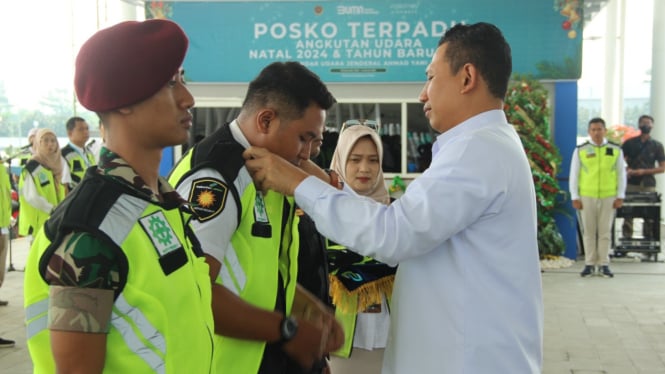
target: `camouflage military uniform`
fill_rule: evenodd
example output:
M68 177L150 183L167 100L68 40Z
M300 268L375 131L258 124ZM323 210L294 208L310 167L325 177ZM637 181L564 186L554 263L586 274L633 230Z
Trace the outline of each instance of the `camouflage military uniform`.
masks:
M55 329L95 333L107 333L110 326L108 322L115 299L126 281L117 265L125 260L118 257L125 255L121 252L116 250L105 242L86 232L74 232L67 235L49 260L44 277L51 286L77 287L76 292L57 292L52 293L50 326ZM159 181L160 195L154 194L151 190L129 165L115 153L103 148L101 152L97 172L103 175L109 176L126 183L156 202L174 200L183 201L164 179ZM87 305L86 300L94 301L95 305Z

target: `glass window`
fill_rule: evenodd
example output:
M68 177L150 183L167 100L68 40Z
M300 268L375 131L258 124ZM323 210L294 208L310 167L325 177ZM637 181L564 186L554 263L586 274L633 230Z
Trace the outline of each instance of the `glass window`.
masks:
M383 172L396 173L402 172L401 157L402 103L337 103L327 111L326 129L320 155L314 161L321 167L329 167L342 124L348 120L373 120L380 124L379 131L382 141L384 150L383 165Z
M379 103L364 102L360 103L337 103L327 111L326 126L320 154L314 160L322 169L330 166L341 128L345 121L356 120L362 122L366 120L375 121L380 125L378 131L382 141L384 152L383 162L382 166L384 173L402 175L422 172L428 167L431 160L431 145L436 135L423 113L422 104L414 102L385 102ZM193 109L193 125L190 131L190 138L187 144L183 144L182 153L202 139L216 130L222 125L235 119L241 110L239 106L226 106L224 107L197 107Z
M406 141L407 143L407 173L421 173L428 167L431 161L431 150L432 144L437 134L433 130L423 112L423 104L419 103L407 103L407 112L408 116Z

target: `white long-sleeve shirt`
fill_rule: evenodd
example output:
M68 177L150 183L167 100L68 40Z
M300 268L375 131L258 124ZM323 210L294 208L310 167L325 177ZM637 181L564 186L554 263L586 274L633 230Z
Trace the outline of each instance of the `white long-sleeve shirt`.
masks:
M480 373L507 374L540 373L542 364L543 308L537 237L536 201L531 172L519 137L500 109L479 114L437 137L430 167L409 185L404 195L388 206L340 191L313 177L306 178L295 190L296 201L313 219L322 234L359 252L390 264L399 264L393 292L390 339L384 356L383 373Z
M236 230L238 224L237 215L238 207L235 200L229 192L219 214L208 220L201 222L198 220L192 220L191 224L200 242L204 252L212 256L222 264L231 244L231 239ZM202 168L189 175L180 182L176 188L177 192L182 196L186 197L190 196L193 184L196 180L205 179L218 181L222 185L226 185L230 183L234 183L236 189L241 197L244 190L252 183L252 179L245 167L242 167L239 172L235 181L226 181L224 177L216 170L212 168ZM240 129L236 119L229 124L232 135L235 140L245 148L251 145Z
M571 195L571 200L580 200L579 187L579 173L580 169L579 148L575 148L572 155L569 176L569 191ZM617 174L617 193L616 198L623 199L625 198L625 192L627 180L625 160L624 157L623 152L620 147L617 147L619 152L619 156L615 165L615 169ZM599 145L594 143L593 140L589 139L590 143L596 146L602 146L608 143L604 138L602 144Z

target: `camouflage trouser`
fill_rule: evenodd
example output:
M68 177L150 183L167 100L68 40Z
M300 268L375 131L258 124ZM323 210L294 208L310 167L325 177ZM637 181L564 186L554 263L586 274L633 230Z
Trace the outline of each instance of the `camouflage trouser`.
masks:
M645 217L642 228L642 234L644 239L659 240L655 234L656 225L659 224L659 219L649 218ZM624 214L624 221L622 227L622 237L627 239L632 238L633 234L633 217ZM648 187L637 185L631 185L629 183L626 187L626 192L655 192L657 187Z

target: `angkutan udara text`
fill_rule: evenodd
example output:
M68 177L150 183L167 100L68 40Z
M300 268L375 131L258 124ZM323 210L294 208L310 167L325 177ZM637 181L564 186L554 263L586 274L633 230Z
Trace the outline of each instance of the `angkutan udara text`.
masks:
M459 22L452 21L448 24L442 21L423 22L419 21L413 24L405 21L389 22L354 22L341 25L331 22L258 23L254 23L254 40L263 39L270 48L256 49L249 49L249 59L297 59L309 66L368 66L427 65L437 47L428 40L424 49L422 38L440 38L448 28ZM284 41L293 41L291 48L283 45L276 48L272 41ZM340 37L340 27L345 27L344 33L348 38ZM393 59L407 59L398 61Z

